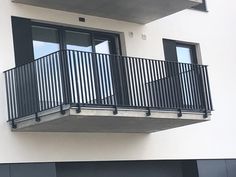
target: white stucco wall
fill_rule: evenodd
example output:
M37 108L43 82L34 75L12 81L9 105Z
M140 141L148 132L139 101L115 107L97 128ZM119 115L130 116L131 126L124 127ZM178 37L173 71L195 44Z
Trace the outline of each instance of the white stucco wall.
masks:
M236 158L236 143L235 139L236 129L235 103L236 97L236 68L236 47L235 43L236 39L236 22L235 24L236 13L235 9L236 3L234 0L207 0L208 8L208 13L191 10L186 10L146 25L141 25L94 17L59 11L46 9L11 3L10 0L1 0L0 9L0 54L1 52L0 62L0 163L18 162L88 161L111 160L176 159ZM164 59L162 42L162 38L166 38L199 43L200 45L203 64L209 65L209 72L213 101L215 110L212 116L212 121L208 122L160 132L148 135L138 134L96 134L74 133L15 133L11 132L7 122L7 109L3 71L14 66L14 56L11 23L10 19L11 15L77 26L83 26L120 32L124 32L125 36L127 54L131 56L137 56ZM78 23L78 16L86 17L86 23ZM147 34L147 40L140 39L142 34ZM129 38L128 32L134 32L134 38Z

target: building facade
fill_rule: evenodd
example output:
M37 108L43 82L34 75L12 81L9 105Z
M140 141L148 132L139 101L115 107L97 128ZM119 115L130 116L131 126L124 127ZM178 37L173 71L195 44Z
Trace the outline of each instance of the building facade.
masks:
M232 34L236 29L234 22L236 14L234 8L235 2L227 0L228 2L208 0L144 1L116 2L105 1L97 2L91 1L15 0L2 0L0 7L0 50L2 54L0 65L0 97L1 103L0 134L2 142L0 148L0 176L9 177L31 177L35 176L56 177L99 176L167 176L232 177L236 175L236 151L234 119L235 82L234 55L236 36Z

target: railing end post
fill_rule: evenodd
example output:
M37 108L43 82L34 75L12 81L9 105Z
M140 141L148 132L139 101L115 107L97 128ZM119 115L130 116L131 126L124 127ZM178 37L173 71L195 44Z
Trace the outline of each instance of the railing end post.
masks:
M77 104L76 114L77 113L81 113L81 108L80 104Z
M61 103L60 107L60 111L62 115L65 115L66 111L65 113L65 110L63 110L63 105Z
M35 114L35 120L36 122L40 122L41 120L40 116L39 118L37 111Z
M151 116L151 111L149 107L146 109L149 111L146 112L146 116Z
M12 125L11 123L12 129L16 129L17 127L17 126L14 121L13 119L12 121Z
M203 116L204 119L207 119L208 117L208 111L206 109Z
M116 105L115 108L113 112L113 115L117 115L118 113L118 109Z
M178 115L177 113L178 118L179 118L183 116L182 111L181 109L178 109Z

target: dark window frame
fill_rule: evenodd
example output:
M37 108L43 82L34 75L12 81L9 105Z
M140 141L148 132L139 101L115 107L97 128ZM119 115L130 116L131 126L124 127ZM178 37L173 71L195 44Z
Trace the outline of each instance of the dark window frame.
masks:
M195 6L191 7L191 9L200 11L204 12L208 12L207 7L206 0L202 0L203 2Z
M115 33L103 31L99 31L87 29L78 28L74 27L67 26L63 26L51 24L38 22L32 21L31 24L31 26L45 27L49 28L53 28L57 30L58 30L58 36L60 48L60 50L64 50L66 49L65 44L65 32L68 31L72 31L77 32L86 33L90 34L91 38L92 50L92 52L95 52L94 47L94 40L96 36L101 37L99 36L104 36L110 40L112 40L113 41L115 46L114 47L112 50L113 54L122 55L121 44L120 34L119 33Z
M165 60L174 61L178 62L177 49L176 51L177 47L182 47L189 48L191 51L191 56L192 64L200 64L199 59L197 55L197 48L196 43L183 41L170 39L164 38L162 39L163 43L163 46L165 58ZM172 50L170 51L167 47L166 49L166 44L170 42L171 44L171 46ZM171 54L169 53L172 52L172 56L176 57L175 58L171 58L167 55ZM172 49L175 48L174 50Z
M197 52L196 45L193 43L179 42L177 40L176 45L176 50L178 46L179 47L189 48L191 53L190 52L191 56L191 63L194 64L199 64L197 56ZM177 56L178 58L178 55Z

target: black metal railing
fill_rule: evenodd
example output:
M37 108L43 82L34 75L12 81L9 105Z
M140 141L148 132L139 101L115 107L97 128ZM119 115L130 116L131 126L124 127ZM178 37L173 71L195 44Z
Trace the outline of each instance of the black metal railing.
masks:
M63 105L77 106L79 113L80 107L89 106L125 107L167 110L180 110L210 113L212 106L210 90L207 70L207 66L164 61L140 58L85 52L69 50L62 50L43 57L32 62L21 66L16 67L5 72L9 120L13 121L18 118L24 117L29 115L36 114L36 118L39 112L58 107L63 109Z

